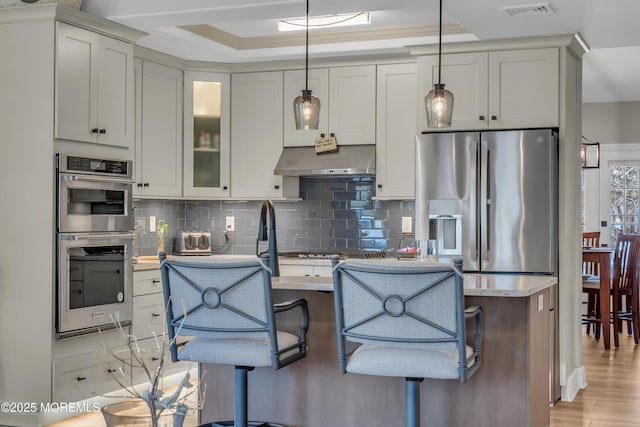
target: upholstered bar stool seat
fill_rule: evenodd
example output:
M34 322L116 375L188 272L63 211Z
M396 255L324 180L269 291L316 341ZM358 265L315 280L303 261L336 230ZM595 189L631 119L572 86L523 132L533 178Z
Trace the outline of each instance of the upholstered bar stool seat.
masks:
M281 424L248 420L247 383L248 373L257 367L271 367L279 369L306 357L306 334L308 326L308 312L306 300L300 299L273 305L271 297L271 274L267 257L231 261L210 259L168 259L161 253L160 258L172 360L179 360L235 366L235 416L233 421L222 421L204 424L200 427L234 426L239 427L259 426L270 427L286 427ZM292 330L277 330L276 314L295 310L298 323ZM179 350L175 340L177 336L191 337ZM278 393L286 394L286 389Z
M420 427L420 383L426 378L458 380L463 383L480 368L481 360L481 345L483 329L483 319L481 307L470 307L465 310L462 277L462 261L457 261L454 266L408 261L341 261L332 258L339 369L343 373L349 373L403 378L405 382L406 404L405 426ZM466 320L476 321L471 345L466 344Z

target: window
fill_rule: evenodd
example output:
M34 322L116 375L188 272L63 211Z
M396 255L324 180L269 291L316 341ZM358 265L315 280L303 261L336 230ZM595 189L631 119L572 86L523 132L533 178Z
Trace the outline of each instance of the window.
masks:
M640 229L639 224L639 211L640 175L640 163L631 164L621 163L616 163L609 167L610 187L610 241L615 241L618 234L622 232L626 234L631 233L638 233Z

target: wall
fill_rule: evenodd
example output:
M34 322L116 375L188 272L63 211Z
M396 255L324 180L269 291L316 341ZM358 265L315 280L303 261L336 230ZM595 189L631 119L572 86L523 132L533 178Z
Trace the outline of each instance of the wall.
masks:
M640 110L640 102L619 102L615 103L591 103L583 104L582 112L583 114L582 135L593 141L598 141L602 144L615 144L638 143L640 142Z
M414 215L414 201L376 201L370 200L375 194L375 178L363 176L350 178L300 178L300 195L303 200L292 202L275 202L278 250L327 249L349 249L356 250L397 248L401 237L401 217ZM235 201L199 201L139 200L135 203L135 211L137 239L136 255L155 255L157 247L157 234L149 232L149 215L166 221L169 226L168 236L170 240L165 241L166 249L170 250L172 240L180 230L211 231L214 253L225 254L254 254L262 201L239 202ZM234 216L236 232L230 233L230 242L225 245L224 231L226 216ZM266 250L266 243L261 243L260 250Z
M583 116L582 135L593 141L601 142L601 165L599 169L590 169L584 170L584 193L585 215L584 231L601 231L601 244L611 244L608 227L600 227L600 221L609 221L609 207L608 162L616 160L640 161L640 120L640 102L620 102L616 103L593 103L583 104Z

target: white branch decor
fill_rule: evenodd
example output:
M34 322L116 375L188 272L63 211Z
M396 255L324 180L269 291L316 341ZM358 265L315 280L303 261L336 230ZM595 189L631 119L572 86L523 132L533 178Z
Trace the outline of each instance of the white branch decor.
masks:
M173 393L166 397L161 387L165 358L176 339L186 318L186 309L183 320L173 340L168 340L166 334L166 315L163 324L163 334L158 336L154 331L152 336L156 347L150 350L141 347L138 338L123 328L117 312L111 318L112 322L122 337L128 340L127 346L131 355L131 360L110 349L101 341L102 353L108 354L120 363L118 369L109 368L97 357L99 364L109 372L122 389L123 393L118 395L98 395L106 397L142 399L148 408L152 427L159 427L159 418L165 411L173 413L173 427L180 427L189 410L196 410L201 408L204 400L205 389L199 386L201 392L195 408L189 408L186 402L198 389L190 380L189 368ZM130 375L133 369L142 369L148 381L148 385L143 391L139 391L140 387L136 387L133 383ZM142 356L146 353L153 353L159 356L151 359L157 362L152 365ZM199 381L200 386L203 381Z

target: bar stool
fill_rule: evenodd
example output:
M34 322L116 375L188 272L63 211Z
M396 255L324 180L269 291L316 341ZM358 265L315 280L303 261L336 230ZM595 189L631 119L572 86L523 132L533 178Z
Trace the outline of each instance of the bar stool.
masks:
M172 344L170 349L172 361L185 360L201 363L235 365L235 417L233 421L224 421L205 424L200 427L234 426L238 427L257 426L285 427L280 424L260 421L248 421L247 398L247 374L256 367L271 367L279 369L304 358L307 350L306 335L308 324L308 310L306 300L300 299L274 305L271 299L271 274L268 265L268 257L229 261L224 259L169 259L161 252L160 257L169 339ZM276 329L276 314L297 309L299 324L296 333ZM193 337L179 350L175 343L175 336Z
M351 373L405 378L406 410L406 427L420 427L420 384L425 378L454 379L463 383L477 371L481 364L481 346L483 331L482 308L476 307L464 308L462 261L456 261L454 266L408 261L342 261L332 258L339 367L342 373ZM466 344L466 324L467 319L475 319L472 347ZM347 345L356 346L355 350L347 350Z

